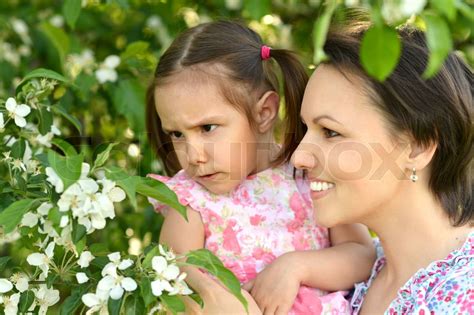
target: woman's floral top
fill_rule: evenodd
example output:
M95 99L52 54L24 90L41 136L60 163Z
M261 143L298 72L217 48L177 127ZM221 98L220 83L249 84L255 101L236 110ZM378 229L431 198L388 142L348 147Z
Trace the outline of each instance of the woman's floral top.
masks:
M155 175L149 175L167 184L177 195L180 202L200 213L205 229L205 247L221 259L225 266L235 274L242 284L252 279L278 256L291 251L300 250L316 250L325 248L330 246L328 230L314 223L312 202L309 196L309 188L307 182L300 177L293 179L293 168L290 164L268 169L248 177L233 191L227 194L217 195L210 192L192 179L182 170L171 178ZM349 303L345 300L342 292L328 293L317 289L301 287L290 314L349 314ZM166 215L168 207L154 200L150 200L158 211Z
M385 313L386 315L403 314L417 314L421 315L436 314L474 314L474 232L470 233L462 247L451 252L445 259L433 262L423 269L421 269L412 276L398 292L397 298L392 301ZM354 314L358 314L362 305L365 295L373 280L384 266L386 261L380 244L377 240L377 252L378 258L374 265L371 276L367 282L356 284L355 291L351 304L353 308Z

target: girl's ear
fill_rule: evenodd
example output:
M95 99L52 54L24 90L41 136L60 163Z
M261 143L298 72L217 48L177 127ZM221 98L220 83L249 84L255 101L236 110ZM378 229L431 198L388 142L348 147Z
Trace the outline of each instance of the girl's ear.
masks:
M275 119L277 118L279 110L279 98L278 94L274 91L266 91L261 97L258 101L255 107L254 115L257 125L259 133L265 133L273 127Z

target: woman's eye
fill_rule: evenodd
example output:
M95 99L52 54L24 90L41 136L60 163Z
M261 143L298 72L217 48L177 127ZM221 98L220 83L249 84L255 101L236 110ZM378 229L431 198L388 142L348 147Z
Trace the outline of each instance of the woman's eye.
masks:
M323 128L323 131L326 138L331 138L339 136L340 134L335 131L332 130L327 128Z
M203 125L202 128L205 132L210 132L214 130L217 126L218 125L212 124L206 124L208 125Z
M174 139L179 139L184 135L180 132L174 131L170 132L169 131L169 136Z

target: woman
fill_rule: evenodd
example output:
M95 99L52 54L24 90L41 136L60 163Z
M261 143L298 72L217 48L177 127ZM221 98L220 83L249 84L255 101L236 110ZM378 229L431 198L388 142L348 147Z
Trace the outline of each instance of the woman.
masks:
M352 303L355 314L431 314L465 314L474 312L474 235L472 225L474 216L472 174L473 146L473 73L459 57L451 53L436 76L428 80L421 78L429 59L429 52L422 32L406 27L398 29L403 49L398 66L385 82L378 82L365 74L359 62L360 41L369 24L360 24L328 35L325 51L330 60L316 69L307 86L302 105L301 116L307 130L292 158L294 165L306 172L311 184L316 220L320 224L327 227L358 222L366 225L378 235L382 247L368 283L357 284Z

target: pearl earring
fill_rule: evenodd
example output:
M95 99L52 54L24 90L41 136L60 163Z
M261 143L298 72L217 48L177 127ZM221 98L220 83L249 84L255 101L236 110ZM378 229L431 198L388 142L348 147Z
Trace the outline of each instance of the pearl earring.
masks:
M418 176L416 174L416 170L414 167L412 170L412 174L410 175L410 179L412 182L416 182L418 180Z

